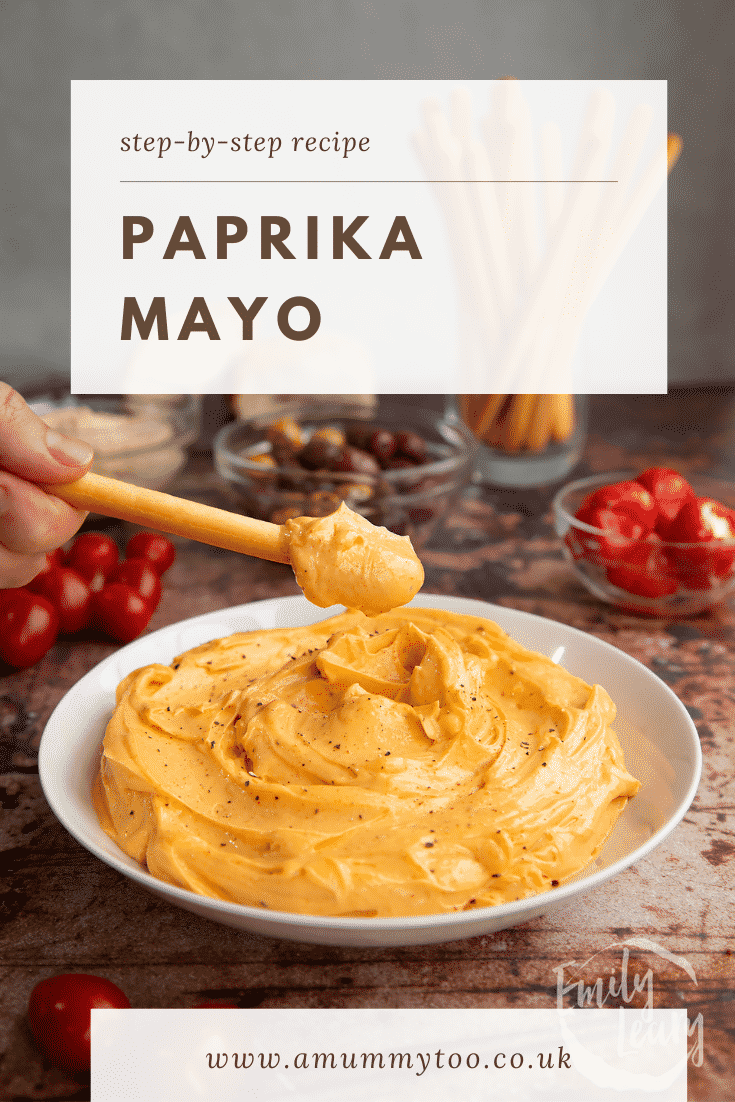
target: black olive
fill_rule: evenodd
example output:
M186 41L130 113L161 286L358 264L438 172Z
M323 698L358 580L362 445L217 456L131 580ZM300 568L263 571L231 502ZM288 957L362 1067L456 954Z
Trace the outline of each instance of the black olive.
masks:
M347 444L342 450L335 464L334 470L342 472L366 475L378 475L380 471L380 466L374 456L367 452Z

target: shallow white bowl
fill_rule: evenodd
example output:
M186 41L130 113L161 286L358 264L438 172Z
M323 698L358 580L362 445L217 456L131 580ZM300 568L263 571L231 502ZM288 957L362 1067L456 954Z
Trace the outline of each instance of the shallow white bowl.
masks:
M528 921L594 888L643 857L667 837L686 812L696 792L701 769L701 752L696 728L682 703L656 675L620 650L574 628L530 614L463 598L421 595L412 603L492 619L524 646L547 655L589 683L602 683L618 706L617 728L628 768L643 784L627 807L598 858L572 881L547 893L498 906L456 913L400 918L329 918L262 910L200 896L159 881L122 852L101 829L93 810L90 791L99 760L101 739L114 706L116 686L130 671L153 662L170 662L177 655L204 642L239 631L313 623L336 611L318 609L301 597L266 600L186 620L136 640L101 662L68 692L51 715L42 738L39 757L40 781L50 806L67 830L94 855L167 901L215 921L247 931L296 941L348 946L391 946L433 943L472 937Z

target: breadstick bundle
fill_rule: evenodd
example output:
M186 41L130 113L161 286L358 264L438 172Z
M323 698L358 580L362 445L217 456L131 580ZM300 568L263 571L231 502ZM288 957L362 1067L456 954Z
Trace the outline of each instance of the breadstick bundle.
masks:
M524 452L540 454L552 446L564 444L572 438L576 425L575 400L571 394L535 394L491 395L460 395L458 401L460 415L476 437L488 446L509 454Z
M591 93L572 164L564 169L560 127L548 123L536 138L521 83L510 78L493 83L489 110L475 135L469 89L452 91L448 116L437 99L425 102L422 129L414 135L414 146L445 218L457 278L463 347L462 390L504 389L506 394L464 394L459 400L460 412L479 440L505 453L540 453L571 438L575 420L571 365L586 314L681 151L681 139L674 135L641 167L641 158L654 113L645 103L632 110L616 150L611 149L616 100L607 89Z

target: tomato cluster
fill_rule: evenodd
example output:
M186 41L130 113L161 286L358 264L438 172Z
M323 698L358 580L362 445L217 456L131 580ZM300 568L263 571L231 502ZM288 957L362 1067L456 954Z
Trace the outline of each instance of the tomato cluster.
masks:
M54 643L58 635L71 635L95 625L113 640L126 643L137 637L146 627L159 602L161 594L161 576L171 565L175 556L174 544L161 535L139 532L127 544L124 560L120 562L117 544L107 535L88 531L77 537L66 554L60 549L48 553L42 569L26 587L0 590L0 660L20 669L35 664Z
M717 588L735 569L735 510L712 498L698 496L690 485L676 470L653 466L634 479L613 483L599 488L585 498L575 514L576 519L596 531L574 526L566 535L567 545L575 559L585 559L603 567L608 581L628 593L647 598L658 598L674 594L681 588L697 591Z

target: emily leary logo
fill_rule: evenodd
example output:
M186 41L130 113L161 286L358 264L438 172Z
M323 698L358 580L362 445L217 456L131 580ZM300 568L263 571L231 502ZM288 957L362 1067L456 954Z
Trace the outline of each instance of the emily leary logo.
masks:
M651 953L682 970L696 986L697 982L695 971L685 957L674 954L648 938L634 937L623 941L611 943L583 962L569 961L552 969L557 977L557 1008L560 1012L572 1008L620 1008L636 1006L641 1013L634 1036L626 1036L623 1024L618 1038L618 1051L621 1056L634 1049L640 1049L646 1045L661 1044L666 1038L662 1034L660 1021L654 1024L654 974L651 967L641 974L637 970L631 973L630 950L635 949ZM703 1016L700 1011L694 1018L687 1017L687 1058L698 1068L703 1062ZM599 975L590 983L584 979L571 980L571 976L587 973L593 961L614 950L621 950L619 968L607 966L605 975Z

